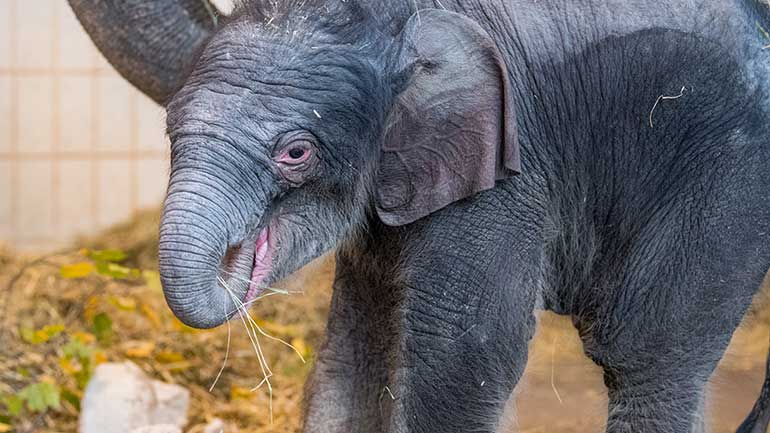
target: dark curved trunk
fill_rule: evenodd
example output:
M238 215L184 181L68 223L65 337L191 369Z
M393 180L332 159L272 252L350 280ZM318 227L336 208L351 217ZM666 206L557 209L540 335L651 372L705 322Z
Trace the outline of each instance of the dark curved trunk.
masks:
M210 328L221 324L236 311L236 304L232 297L242 300L246 294L253 264L255 231L265 211L267 193L256 173L223 172L217 161L227 166L243 166L243 161L235 161L236 157L225 154L223 148L198 151L204 146L216 147L216 145L198 144L187 147L195 150L189 159L175 155L172 159L172 171L160 228L159 253L159 268L164 291L168 305L177 317L186 324L198 328Z
M159 104L163 104L182 84L197 59L197 55L216 26L216 9L206 0L69 0L70 5L85 29L101 52L123 77Z
M225 255L222 228L214 224L209 224L205 220L193 221L192 215L182 210L182 203L190 198L182 198L180 193L166 206L160 233L159 254L159 264L163 288L167 303L176 316L187 325L200 328L215 327L224 321L227 314L234 310L235 304L224 290L218 290L219 265ZM219 318L212 314L213 310L219 312Z

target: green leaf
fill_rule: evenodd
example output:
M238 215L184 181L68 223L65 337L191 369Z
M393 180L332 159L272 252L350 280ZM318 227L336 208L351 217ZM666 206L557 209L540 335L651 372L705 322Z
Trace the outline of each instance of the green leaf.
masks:
M21 390L18 394L26 403L27 408L32 412L43 413L50 409L58 409L60 406L60 389L55 385L44 381L39 383L30 385Z
M117 279L136 278L141 276L141 272L137 269L133 269L119 265L114 263L106 262L96 262L96 268L97 272L102 275Z
M110 262L114 263L123 261L127 258L127 254L121 250L115 249L107 249L103 250L96 250L87 252L88 257L95 261Z
M60 271L60 275L62 278L71 279L83 278L93 273L95 270L94 264L89 262L83 262L79 263L71 264L61 266Z
M93 325L92 329L94 334L101 343L105 344L109 343L111 339L113 334L112 321L106 313L101 313L94 316L93 321Z
M20 415L23 408L24 400L20 396L14 395L10 395L2 397L2 402L6 407L8 414L14 417Z
M94 352L94 348L85 345L80 339L72 338L63 348L63 352L66 357L72 358L80 360L86 360L90 359Z
M69 403L79 412L80 410L80 397L76 393L72 391L64 388L61 392L61 399Z
M62 348L63 358L59 363L65 373L71 375L75 380L79 389L84 389L92 375L96 364L95 358L98 354L95 347L89 345L81 339L73 336L70 341ZM111 321L105 316L110 324L109 328L111 333ZM99 319L97 323L101 323L103 319Z

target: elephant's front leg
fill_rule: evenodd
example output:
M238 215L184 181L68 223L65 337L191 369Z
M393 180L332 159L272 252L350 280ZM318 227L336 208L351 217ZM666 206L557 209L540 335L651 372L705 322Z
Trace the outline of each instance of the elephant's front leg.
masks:
M348 254L341 252L337 254L337 268L332 301L326 333L326 340L319 352L314 369L306 386L305 405L304 433L378 433L386 431L380 403L388 392L386 388L389 368L387 360L391 348L395 343L395 333L390 320L396 308L396 290L387 284L376 266L370 266L371 257L366 260L363 251Z
M535 321L533 311L537 297L535 278L539 254L522 241L522 232L493 223L466 224L463 220L445 217L440 220L432 218L407 228L395 229L379 227L369 234L367 245L338 254L338 272L325 344L319 353L317 364L308 386L305 433L435 433L498 432L503 421L506 405L526 364L528 343L534 331Z
M431 234L429 240L420 245L410 245L404 258L405 274L402 297L398 313L398 346L392 349L395 367L389 378L389 431L401 433L432 433L509 432L510 423L508 402L526 364L528 347L535 325L534 309L537 297L535 280L536 264L512 233L490 233L475 226L462 233L461 226L453 225L451 230Z

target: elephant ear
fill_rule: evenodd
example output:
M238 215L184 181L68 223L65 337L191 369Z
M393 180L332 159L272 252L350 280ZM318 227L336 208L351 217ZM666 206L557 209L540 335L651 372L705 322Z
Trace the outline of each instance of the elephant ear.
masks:
M163 104L183 83L197 58L199 52L216 26L215 8L206 0L69 0L70 5L81 24L102 53L121 75L159 104Z
M452 12L431 9L422 11L409 19L400 35L391 62L395 65L394 82L396 95L386 120L376 182L376 209L382 221L389 225L401 225L410 223L461 199L494 187L496 181L520 173L520 163L513 104L505 65L495 44L484 30L473 20Z

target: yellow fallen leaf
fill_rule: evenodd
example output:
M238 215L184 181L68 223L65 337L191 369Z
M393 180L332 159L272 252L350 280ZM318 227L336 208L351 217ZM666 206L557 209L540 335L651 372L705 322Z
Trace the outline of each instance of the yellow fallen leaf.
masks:
M167 350L162 350L155 355L155 359L159 362L164 364L181 362L185 360L184 356L178 352Z
M87 276L94 272L96 269L93 263L89 262L82 262L73 264L61 266L60 270L60 274L62 278L74 279L77 278L82 278Z
M124 352L126 356L134 358L149 358L152 354L155 348L155 343L151 341L130 341L125 344Z
M96 262L95 269L99 274L116 279L134 278L138 277L142 274L138 269L134 269L119 265L115 263L107 262Z
M10 425L4 423L0 423L0 433L3 433L10 432L12 428Z
M134 298L121 296L112 296L108 299L110 303L119 309L125 311L132 311L136 310L137 304L136 300Z
M148 287L158 292L162 292L162 285L160 279L159 273L156 271L142 270L142 276L147 286Z
M78 363L73 362L71 359L65 358L61 358L59 361L59 365L62 371L66 374L71 376L74 375L82 370L82 366Z
M162 323L159 316L152 307L144 303L140 303L140 310L156 330L162 327Z
M291 340L291 345L301 354L303 358L307 359L310 358L311 350L303 338L296 337Z
M108 361L108 358L105 352L101 351L95 351L93 360L95 365L98 365L104 363Z
M170 371L175 372L183 371L188 369L192 367L194 365L189 361L183 361L179 362L172 363L166 364L164 364L164 367Z
M86 251L86 254L88 257L97 262L120 262L124 261L127 257L126 253L120 250L114 249L107 249L105 250Z
M233 400L245 399L249 399L253 398L254 394L250 388L235 386L234 384L230 389L230 399Z
M65 329L64 325L60 324L56 324L52 325L47 325L37 330L26 328L19 329L22 339L31 344L40 344L46 342L62 333Z
M88 344L92 343L96 341L96 337L92 334L87 332L77 331L71 333L71 336L75 339L79 341L84 344Z
M92 322L94 317L98 313L101 308L101 301L98 296L90 295L86 300L83 309L84 317L87 322Z
M175 317L173 317L172 324L175 330L179 332L186 333L196 333L201 331L188 326L187 326Z

